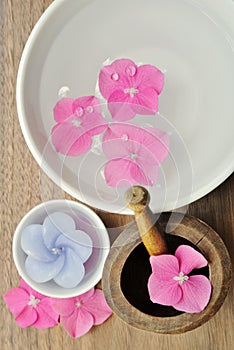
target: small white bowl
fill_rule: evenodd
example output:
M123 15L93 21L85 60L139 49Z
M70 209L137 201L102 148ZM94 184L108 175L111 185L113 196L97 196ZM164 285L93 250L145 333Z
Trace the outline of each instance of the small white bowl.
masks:
M106 229L100 218L89 208L84 205L74 201L66 200L50 200L52 201L45 202L31 209L21 220L16 229L13 239L13 258L17 269L21 277L35 290L47 296L58 298L67 298L76 296L84 293L89 290L97 284L101 278L104 264L110 249L110 240ZM71 216L75 221L78 228L88 233L93 242L93 251L91 256L85 264L84 264L86 272L84 277L77 287L69 289L60 287L53 280L43 283L38 283L32 280L27 274L25 267L25 261L27 256L21 248L21 237L23 229L30 224L42 224L45 218L50 214L58 211L63 212Z

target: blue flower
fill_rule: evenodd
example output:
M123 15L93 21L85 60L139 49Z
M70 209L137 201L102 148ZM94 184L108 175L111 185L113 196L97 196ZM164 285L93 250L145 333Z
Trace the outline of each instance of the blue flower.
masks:
M27 255L25 263L26 272L31 279L38 283L43 283L52 280L60 286L66 288L73 288L77 286L84 277L85 271L84 263L88 260L92 252L92 240L86 233L80 230L76 230L76 224L72 217L64 213L56 212L46 217L42 225L37 224L29 225L23 230L21 238L21 246L23 250Z

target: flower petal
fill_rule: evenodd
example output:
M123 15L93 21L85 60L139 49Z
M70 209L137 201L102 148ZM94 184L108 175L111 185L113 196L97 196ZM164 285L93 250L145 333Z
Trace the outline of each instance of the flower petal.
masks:
M148 158L146 152L151 155L154 159L154 163L161 163L165 158L168 154L169 150L169 137L167 133L156 128L151 127L147 128L140 127L136 125L124 123L114 123L109 126L103 137L103 150L107 157L110 159L121 157L128 156L130 152L137 152L143 158ZM151 158L149 162L152 162Z
M75 310L71 315L67 317L65 316L61 316L61 323L66 331L68 332L71 337L76 338L81 336L87 333L92 327L94 323L93 316L88 312L81 307Z
M137 73L134 77L134 85L142 90L147 88L151 88L155 89L158 94L160 94L163 88L164 84L164 74L158 69L154 66L148 64L144 65L138 66Z
M202 275L197 275L195 276L190 276L188 280L183 283L181 287L182 289L183 295L180 301L174 304L173 303L173 307L178 310L190 313L197 313L202 311L207 305L210 299L211 291L211 284L208 278Z
M10 311L14 314L18 314L24 310L29 301L29 295L24 289L18 288L12 288L4 295L4 299Z
M100 114L101 112L101 108L100 103L97 97L93 96L83 96L73 100L72 112L73 112L72 114L76 113L76 109L80 107L83 109L83 113L86 114L86 108L92 106L95 112Z
M76 224L72 217L66 214L66 213L59 212L56 212L49 214L45 219L43 223L43 238L45 243L49 250L55 247L55 243L60 234L66 234L67 232L74 231L76 228Z
M148 281L148 289L150 297L150 300L154 303L156 303L164 305L173 306L180 301L180 300L182 296L182 292L181 288L178 283L175 282L172 278L168 280L166 279L159 278L158 274L152 273Z
M78 127L74 126L71 122L67 122L55 125L51 132L52 141L56 151L62 154L69 156L77 156L81 155L85 153L90 149L92 144L92 140L90 136L86 133L83 130L80 126Z
M159 163L163 162L163 161L167 156L169 152L169 143L170 145L169 135L165 132L156 128L151 127L149 128L144 128L147 133L147 137L145 141L146 146L148 150L150 150L156 161Z
M76 301L82 301L80 302L84 303L88 300L93 296L95 292L95 288L91 288L90 290L76 297Z
M151 267L153 272L157 278L157 280L164 281L168 281L173 280L173 277L178 275L179 273L179 264L177 259L175 256L167 254L163 254L161 255L156 256L152 256L150 257L150 261Z
M108 185L112 187L118 186L119 187L128 187L135 184L136 182L135 178L132 177L131 170L133 164L130 160L124 159L115 159L107 162L104 169L104 173L105 179Z
M96 289L95 292L92 297L85 302L83 306L83 308L90 312L93 316L94 320L94 325L99 325L109 318L112 313L112 311L108 305L105 299L103 291L99 289Z
M34 324L36 321L38 317L38 315L36 309L30 306L26 306L22 312L15 318L15 320L18 324L20 327L25 328Z
M165 159L168 154L169 150L169 139L168 134L158 129L154 128L140 128L138 127L129 131L130 138L135 141L133 145L134 145L134 150L139 156L139 162L147 164L147 163L156 164L160 163Z
M88 260L88 259L92 253L92 241L90 237L84 232L82 231L77 230L73 231L67 231L66 237L65 235L60 235L56 241L56 242L55 246L59 248L59 247L70 248L73 252L79 256L83 263Z
M104 119L100 113L89 113L84 119L82 123L82 128L83 126L85 133L86 131L88 135L92 136L100 134L106 129L108 125L106 120Z
M177 258L172 255L164 254L157 256L150 256L150 262L153 272L150 277L148 283L148 287L150 298L153 302L158 303L164 305L173 305L181 299L182 295L182 291L180 285L172 278L179 275L179 264Z
M28 276L34 281L39 283L43 283L48 281L52 279L57 275L58 275L61 270L63 267L65 262L65 258L64 254L59 256L58 256L56 260L51 262L44 262L36 260L31 257L27 257L25 262L25 266Z
M125 178L129 183L121 184L122 187L137 183L150 186L154 185L157 179L159 167L159 163L164 160L168 152L169 139L167 134L155 128L149 128L145 129L131 124L121 123L113 123L104 134L102 147L105 154L110 160L106 165L104 171L107 181L110 186L115 186L120 180ZM135 160L130 159L130 155L134 153L137 155ZM116 174L112 173L115 168ZM118 169L118 166L122 166L123 167ZM122 160L122 164L118 163Z
M38 308L37 309L38 315L38 319L36 321L33 325L33 327L38 328L36 329L50 328L55 326L59 323L55 319L51 317L51 314L50 314L45 311L40 310L40 312Z
M64 265L60 271L59 273L54 276L54 281L60 286L66 288L73 288L77 286L81 281L83 278L85 274L85 269L83 265L83 263L80 257L71 249L66 247L66 252Z
M100 91L104 98L108 99L110 96L114 91L130 87L131 82L131 78L127 76L126 71L128 67L134 67L136 70L137 68L136 64L131 60L129 59L119 59L114 61L111 65L107 65L102 68L99 75L99 87ZM117 79L114 78L116 75Z
M54 311L62 316L67 316L71 315L76 307L76 297L72 297L74 298L58 298L60 299L55 298L51 298L50 300L52 307Z
M52 308L50 298L46 297L44 297L38 304L36 308L38 315L37 321L33 324L34 327L39 329L42 328L47 328L52 327L58 324L59 314Z
M20 288L24 289L28 294L28 295L32 295L36 298L41 300L41 299L45 297L44 295L36 291L32 288L22 279L20 281Z
M141 90L135 97L133 107L132 107L136 114L145 115L150 115L155 114L158 110L158 96L157 91L151 88L146 88L148 89Z
M149 164L149 162L146 163L147 167L141 165L144 163L139 160L137 163L133 163L130 170L132 178L134 179L136 183L147 186L151 186L156 183L155 182L157 178L158 172L158 166L156 166L152 162L150 167Z
M102 141L102 147L103 151L105 154L109 159L122 158L128 157L129 153L129 147L128 142L124 141L124 136L128 138L129 138L128 133L128 127L127 129L121 128L119 131L119 127L115 128L113 127L114 125L118 126L115 124L110 126L109 126L105 133L104 133Z
M135 117L136 113L135 108L135 99L133 99L127 94L122 90L115 90L110 96L108 100L108 108L110 112L113 119L121 122L129 120Z
M29 256L33 257L34 259L46 262L54 261L56 259L55 258L47 248L44 242L43 237L43 226L41 225L33 224L35 225L30 225L24 228L22 232L21 239L21 246L24 252Z
M150 162L152 155L149 155L148 151L147 154L148 157L138 159L138 165L139 169L142 169L142 171L145 175L146 179L145 185L149 186L153 186L156 184L158 176L159 171L159 167L157 163L156 163L154 158L152 162ZM136 181L140 183L138 177L135 177ZM142 185L144 183L142 182L141 182Z
M73 114L73 105L74 99L70 98L64 98L60 100L59 100L55 106L53 111L54 115L54 118L56 122L61 123Z
M180 268L180 272L182 272L186 275L190 273L193 269L198 269L203 267L207 265L208 263L204 256L193 248L187 245L182 245L177 248L175 255L178 259Z
M148 283L148 287L150 298L152 302L164 305L173 305L181 299L182 295L182 291L180 285L172 278L179 275L179 264L177 258L173 255L165 254L150 257L150 262L153 272L150 277Z

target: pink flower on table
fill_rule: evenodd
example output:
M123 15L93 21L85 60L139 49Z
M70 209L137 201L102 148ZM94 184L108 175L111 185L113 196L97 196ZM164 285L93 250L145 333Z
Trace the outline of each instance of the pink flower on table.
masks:
M164 76L162 72L154 66L148 64L137 66L131 59L119 59L114 61L111 65L104 66L101 71L99 77L99 89L104 98L108 100L108 106L114 120L125 121L133 118L136 114L147 115L155 114L158 110L158 96L162 91L164 83Z
M93 288L85 293L79 296L71 298L65 299L52 299L52 305L54 310L60 314L60 321L63 326L68 333L74 338L80 337L85 334L91 329L93 325L99 325L109 318L112 312L107 304L102 290Z
M177 248L175 255L167 255L151 256L150 261L152 269L152 273L148 282L148 289L151 301L159 304L171 306L178 310L190 313L197 313L202 311L207 305L209 301L211 293L211 284L208 278L203 275L189 275L192 270L201 268L207 265L207 261L201 254L191 247L186 245L182 245Z
M131 185L137 184L153 186L157 180L159 165L166 157L168 155L169 147L169 139L168 134L153 127L147 128L142 128L135 125L123 123L115 123L110 125L104 134L102 147L104 152L108 159L108 161L104 168L104 173L107 184L112 187L119 186L125 187Z
M53 144L57 152L70 156L78 156L84 154L91 148L92 142L92 136L100 134L104 131L107 126L106 120L103 117L101 111L101 107L97 98L93 96L87 96L75 99L69 98L63 98L56 104L53 111L54 113L54 118L57 123L52 129L51 134Z
M25 281L21 279L19 288L13 288L4 295L4 299L8 307L13 314L16 315L16 321L20 327L24 328L30 326L37 328L47 328L52 327L58 324L59 314L51 307L51 299L37 292L27 285Z

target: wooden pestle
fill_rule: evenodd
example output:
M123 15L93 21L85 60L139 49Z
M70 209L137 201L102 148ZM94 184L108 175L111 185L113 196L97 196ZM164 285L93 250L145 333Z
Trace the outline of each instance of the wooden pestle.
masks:
M142 241L150 255L158 255L167 253L167 248L166 243L164 238L164 234L161 230L159 224L154 222L154 216L148 205L150 200L150 196L148 192L144 187L140 186L134 186L126 191L125 196L125 200L128 207L129 208L134 211L135 218Z

